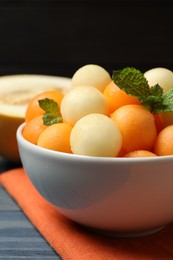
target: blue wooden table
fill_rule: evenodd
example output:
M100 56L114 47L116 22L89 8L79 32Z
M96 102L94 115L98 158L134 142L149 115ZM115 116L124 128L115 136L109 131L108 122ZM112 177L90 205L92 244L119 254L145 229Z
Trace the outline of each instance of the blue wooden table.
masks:
M0 260L17 260L21 259L34 260L40 259L41 260L59 260L61 259L48 244L38 231L35 228L22 211L15 202L8 194L0 184ZM2 172L15 167L18 167L18 165L7 162L0 157L0 172Z

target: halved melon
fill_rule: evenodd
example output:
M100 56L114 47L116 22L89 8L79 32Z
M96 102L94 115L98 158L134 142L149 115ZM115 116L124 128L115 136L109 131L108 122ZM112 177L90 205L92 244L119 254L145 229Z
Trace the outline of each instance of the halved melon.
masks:
M29 100L37 94L44 91L44 90L55 89L63 93L70 87L71 83L71 79L69 78L47 75L39 75L25 74L23 75L9 75L0 77L0 155L8 160L17 162L20 161L16 137L16 132L19 125L24 121L26 108L28 104Z

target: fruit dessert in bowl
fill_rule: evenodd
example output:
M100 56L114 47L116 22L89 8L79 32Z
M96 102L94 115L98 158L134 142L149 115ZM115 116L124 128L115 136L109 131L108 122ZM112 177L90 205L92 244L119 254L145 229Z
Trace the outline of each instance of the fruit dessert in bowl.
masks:
M75 72L81 74L85 70L89 71L90 78L90 82L81 82L75 86L72 77L72 85L61 100L55 102L54 93L50 96L45 98L45 92L31 100L27 108L25 122L17 129L17 138L20 155L23 166L31 181L40 194L62 214L73 221L96 232L116 236L124 237L145 235L156 231L173 221L173 151L171 147L172 136L170 129L172 125L165 125L159 114L171 110L167 101L163 89L157 85L149 94L145 94L147 99L137 91L138 95L131 95L118 88L125 80L121 77L125 74L127 84L129 75L133 80L128 86L134 84L134 77L144 86L147 82L146 78L139 71L132 68L127 68L114 73L113 82L108 73L95 65L86 65L82 70ZM98 69L104 79L106 87L99 89L100 83L91 80L93 69ZM111 100L112 96L107 93L113 93L115 101L117 95L125 97L115 109ZM28 119L39 106L42 110L32 118ZM37 106L33 105L35 99L37 99ZM102 77L97 75L93 79ZM157 99L157 104L152 101Z
M0 76L0 131L1 135L0 144L0 155L6 159L11 161L18 162L20 161L17 144L16 137L16 131L19 125L24 122L25 118L25 111L29 100L37 94L45 90L51 89L55 89L64 92L69 87L71 83L71 79L69 78L47 75L25 74L19 74L15 75L10 75Z

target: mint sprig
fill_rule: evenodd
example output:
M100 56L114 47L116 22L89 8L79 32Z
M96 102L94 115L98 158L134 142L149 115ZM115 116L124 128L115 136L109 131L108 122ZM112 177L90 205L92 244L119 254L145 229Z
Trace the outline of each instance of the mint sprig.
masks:
M56 103L53 99L45 98L46 99L39 100L39 105L45 112L45 114L43 116L43 124L49 126L53 124L62 122L62 116L61 116L59 107L57 101Z
M169 89L165 94L161 86L158 84L155 85L150 87L147 80L142 72L132 67L127 67L125 68L117 71L113 71L113 75L112 78L114 82L119 88L123 90L128 94L134 96L139 99L140 103L150 111L153 113L157 114L163 112L169 112L173 111L173 89Z
M164 93L162 97L163 97L162 103L159 106L159 103L155 109L156 112L154 113L168 112L172 112L173 110L173 88L171 88L166 92Z

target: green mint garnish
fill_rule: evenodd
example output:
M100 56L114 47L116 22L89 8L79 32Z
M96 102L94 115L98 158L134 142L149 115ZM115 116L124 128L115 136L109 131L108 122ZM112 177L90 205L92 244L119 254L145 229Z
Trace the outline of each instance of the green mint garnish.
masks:
M168 112L172 112L173 110L173 88L171 88L166 92L164 93L162 97L163 97L163 100L161 105L158 104L158 105L155 110L157 111L154 113Z
M142 105L147 108L151 112L156 114L162 112L169 112L173 111L173 90L172 88L165 93L164 94L163 90L159 84L150 87L147 80L142 72L132 67L127 67L125 68L117 71L113 71L113 75L112 78L114 82L117 86L128 94L137 97Z
M43 116L43 124L49 126L53 124L62 122L62 116L61 116L59 107L57 103L52 99L46 98L38 101L40 106L45 112L45 114Z

